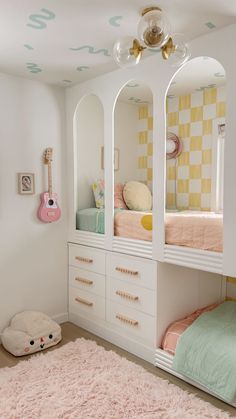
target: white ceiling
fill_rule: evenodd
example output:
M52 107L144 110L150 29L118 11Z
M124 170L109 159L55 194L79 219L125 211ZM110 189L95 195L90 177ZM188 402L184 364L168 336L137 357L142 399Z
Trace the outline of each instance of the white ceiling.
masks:
M127 35L137 36L137 26L142 8L152 5L158 5L167 13L173 28L173 32L183 32L189 40L207 32L211 32L229 24L236 22L236 0L199 0L195 1L185 0L157 0L151 2L146 0L24 0L0 0L0 71L63 86L71 85L115 69L116 67L112 57L112 50L114 42L120 37Z
M214 87L216 87L226 84L226 79L225 70L219 62L214 59L207 57L199 57L191 60L184 65L174 78L171 83L166 96L170 99L176 96L179 96ZM152 103L152 92L148 87L138 80L133 80L124 87L120 93L118 100L129 104L140 105L147 103Z

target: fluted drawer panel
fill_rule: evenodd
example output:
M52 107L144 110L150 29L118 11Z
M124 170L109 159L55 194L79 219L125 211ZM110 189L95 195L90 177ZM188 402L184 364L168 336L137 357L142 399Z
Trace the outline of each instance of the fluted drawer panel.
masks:
M156 289L157 275L157 263L154 261L147 260L130 256L129 256L108 253L107 258L107 275L114 278L127 281L130 283L147 288L152 289Z
M145 288L137 286L137 285L110 277L107 277L107 298L118 303L154 316L156 314L155 303L155 291Z
M143 313L137 310L129 308L110 300L107 300L106 307L106 320L111 323L119 327L121 331L121 333L127 336L133 335L141 341L145 341L153 346L156 343L154 342L156 333L155 318L149 315Z
M105 264L106 256L104 251L95 249L91 247L88 247L79 245L69 244L69 265L102 274L105 274Z
M69 268L69 281L70 285L82 290L85 291L91 292L100 296L105 297L105 276L103 275L99 274L89 271L71 266Z
M89 292L80 290L80 289L70 286L69 289L69 312L88 317L98 318L105 319L105 298L99 296Z

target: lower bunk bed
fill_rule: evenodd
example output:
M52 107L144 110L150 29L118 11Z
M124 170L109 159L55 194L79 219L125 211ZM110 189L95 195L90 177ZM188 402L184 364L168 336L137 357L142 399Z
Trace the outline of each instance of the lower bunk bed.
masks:
M160 368L209 393L235 407L236 407L236 302L232 301L227 301L220 304L213 304L197 311L186 317L171 323L167 329L162 340L161 347L156 350L155 365Z
M181 246L194 249L198 249L221 253L223 250L223 218L222 214L210 212L190 211L178 211L180 212L166 213L165 218L165 243L168 245ZM152 213L148 212L115 209L114 216L114 235L130 239L147 241L152 242ZM105 227L104 218L105 220L104 209L89 208L77 211L76 218L76 228L79 230L88 231L101 234L104 234Z

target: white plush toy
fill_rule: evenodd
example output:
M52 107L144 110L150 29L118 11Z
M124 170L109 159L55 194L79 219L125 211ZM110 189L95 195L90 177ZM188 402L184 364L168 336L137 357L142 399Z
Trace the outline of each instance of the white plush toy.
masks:
M10 325L3 332L1 338L4 348L9 352L15 356L21 356L31 354L35 352L40 351L55 345L61 340L61 327L49 317L43 313L32 311L25 311L15 315L11 320Z

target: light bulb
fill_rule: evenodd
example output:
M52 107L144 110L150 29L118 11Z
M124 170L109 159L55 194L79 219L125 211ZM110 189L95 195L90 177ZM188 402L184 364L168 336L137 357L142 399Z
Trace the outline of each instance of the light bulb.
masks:
M133 67L139 63L142 53L143 47L139 44L138 40L134 39L130 36L126 36L118 40L117 41L114 45L113 50L113 55L114 59L119 66L123 68Z
M178 67L182 65L191 57L191 53L189 49L189 47L183 35L181 34L174 34L170 37L173 43L173 49L170 53L168 57L168 63L172 66ZM162 48L162 50L165 50L165 44ZM165 59L164 55L163 56Z
M138 34L139 40L143 43L149 48L155 49L159 48L166 43L169 37L170 31L171 29L170 24L166 16L162 11L157 9L158 10L152 10L145 13L145 10L143 15L138 24Z

